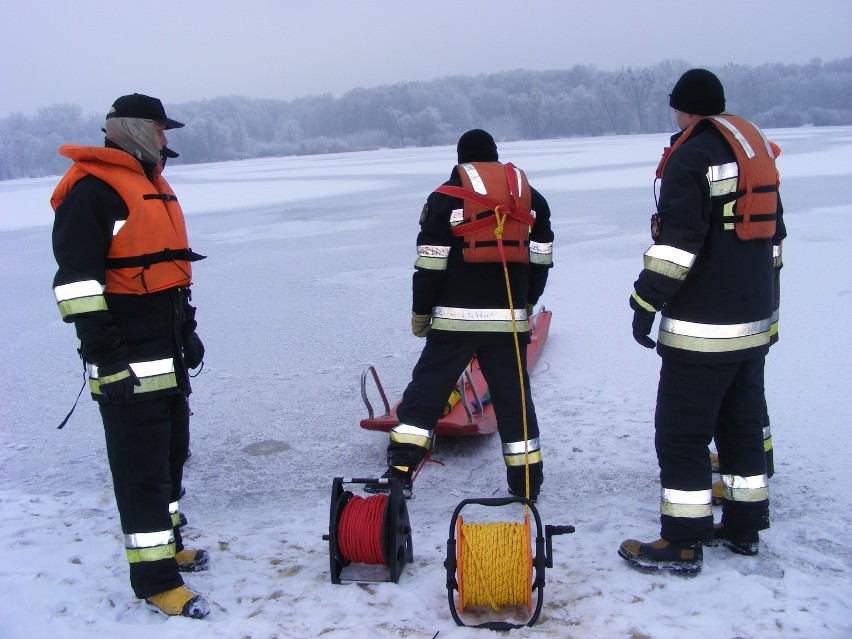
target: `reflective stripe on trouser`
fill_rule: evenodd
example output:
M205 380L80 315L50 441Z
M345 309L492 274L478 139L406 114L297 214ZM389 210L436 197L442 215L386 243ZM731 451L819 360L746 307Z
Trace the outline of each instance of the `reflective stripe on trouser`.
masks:
M699 364L680 362L664 356L662 361L655 419L655 442L660 470L661 498L660 506L661 537L670 541L693 542L709 539L712 534L713 518L710 503L712 479L708 447L715 435L722 473L744 477L763 476L766 471L766 456L763 449L763 356L737 362L717 364ZM760 530L768 526L768 498L747 502L723 499L723 520L734 528Z
M512 442L504 442L502 445L504 460L507 466L522 466L528 463L530 464L542 462L539 437L531 440Z
M390 447L397 452L393 459L389 456L389 465L404 472L414 472L425 456L431 450L434 439L434 430L416 427L410 424L401 423L390 430Z
M127 559L129 563L158 561L162 559L175 558L175 542L173 529L171 528L162 531L143 533L133 533L125 535L125 546Z
M164 358L156 360L136 362L131 362L130 367L139 380L140 385L134 387L134 395L177 388L177 379L175 373L175 366L173 358ZM102 380L96 365L88 363L88 370L90 391L96 395L101 395L100 386ZM107 378L102 378L105 383Z
M179 502L175 501L169 504L169 512L173 528L178 528L180 523L180 515Z
M173 555L183 549L180 533L174 522L189 441L189 407L184 395L169 395L141 401L98 404L103 419L107 450L118 510L130 567L130 583L137 597L143 598L180 586L183 582Z
M442 416L449 396L461 374L475 354L488 387L502 442L524 442L519 379L514 343L508 338L504 343L480 343L472 333L463 341L434 339L429 337L417 363L412 372L412 378L397 409L397 415L401 424L413 425L425 431L434 430L435 425ZM388 449L388 462L390 466L417 466L428 449L408 442L394 442L392 434ZM527 440L538 441L539 431L526 368L526 344L521 344L521 356L526 394ZM541 460L541 451L534 454ZM481 394L485 389L478 389Z

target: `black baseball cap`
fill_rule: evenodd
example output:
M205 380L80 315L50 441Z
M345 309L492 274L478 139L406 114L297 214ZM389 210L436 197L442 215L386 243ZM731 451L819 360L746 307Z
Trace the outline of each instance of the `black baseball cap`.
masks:
M166 129L182 128L185 124L167 117L162 103L159 99L141 94L136 93L129 95L121 96L114 102L107 115L106 119L118 117L136 118L153 120L164 125Z

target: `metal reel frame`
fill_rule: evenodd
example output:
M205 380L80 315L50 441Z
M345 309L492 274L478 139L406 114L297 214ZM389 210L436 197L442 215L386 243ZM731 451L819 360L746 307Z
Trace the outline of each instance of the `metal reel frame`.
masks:
M546 526L543 533L541 519L534 503L527 499L519 497L509 497L505 498L473 498L460 501L452 516L447 543L447 558L444 563L447 573L448 604L455 622L460 626L502 631L533 626L539 617L543 604L543 591L545 584L545 569L553 567L552 554L552 536L575 532L574 526ZM491 621L476 625L464 624L458 613L453 592L458 590L456 554L457 550L456 523L460 513L465 506L473 504L491 507L500 507L517 503L527 506L532 512L536 527L535 550L533 558L534 578L532 582L532 590L537 592L535 611L525 625L499 621Z
M344 483L357 484L377 483L384 480L372 478L353 478L347 479L338 477L333 480L330 508L329 533L321 538L329 542L329 555L331 578L332 584L340 584L346 582L373 583L383 581L398 582L405 564L413 562L413 548L410 523L406 503L399 480L395 478L387 480L390 490L382 518L381 530L383 554L388 572L388 578L383 580L367 579L345 579L340 576L344 568L352 563L343 556L339 546L338 527L345 506L354 497L353 493L343 488Z

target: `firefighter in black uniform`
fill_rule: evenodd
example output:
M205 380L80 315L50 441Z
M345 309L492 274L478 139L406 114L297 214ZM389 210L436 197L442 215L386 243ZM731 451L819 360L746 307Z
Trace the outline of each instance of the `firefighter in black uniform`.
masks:
M75 161L54 191L51 203L56 213L53 231L53 250L59 268L54 279L54 294L63 320L75 325L92 395L99 405L105 432L106 445L134 593L167 614L199 618L210 612L208 602L185 586L180 573L207 569L208 552L184 548L179 529L179 501L183 468L189 445L188 369L199 367L205 351L196 331L195 308L190 305L191 263L201 257L189 249L183 215L174 193L161 175L167 157L178 155L166 147L165 130L185 126L167 117L160 100L139 93L118 98L105 118L105 147L62 146L59 153Z
M529 470L529 497L536 500L543 478L539 433L526 367L526 351L529 341L528 318L544 290L552 260L552 236L549 205L540 194L529 186L523 172L509 164L499 164L497 147L491 135L477 128L462 135L457 145L458 163L447 182L429 196L421 214L413 282L412 333L428 338L396 413L400 423L391 430L387 454L389 468L384 476L401 478L405 490L410 490L412 476L434 443L434 428L459 377L475 355L490 391L500 434L510 493L526 497L526 466ZM471 201L477 194L503 202L499 209L515 201L518 219L506 215L503 237L505 268L495 240L493 203ZM477 234L464 225L479 219L487 228ZM522 412L521 378L527 413ZM373 493L382 489L381 485L367 486Z
M723 544L737 553L755 554L759 541L759 531L769 527L767 460L763 448L764 398L764 359L769 347L774 307L773 239L783 226L774 159L769 142L757 128L740 118L725 113L724 89L716 76L705 69L692 69L679 78L669 98L680 130L657 169L661 184L657 213L652 218L653 245L644 254L644 267L631 294L634 339L649 349L656 345L649 336L657 311L662 312L656 348L662 359L655 418L655 441L661 482L661 539L650 543L626 539L618 553L635 568L695 574L702 569L703 545ZM715 434L723 487L722 522L714 527L711 496L712 475L708 447Z

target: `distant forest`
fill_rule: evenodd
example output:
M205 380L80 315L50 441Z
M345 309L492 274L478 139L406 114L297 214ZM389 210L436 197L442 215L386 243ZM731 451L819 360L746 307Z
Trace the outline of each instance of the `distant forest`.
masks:
M674 129L667 96L680 74L694 65L682 60L666 60L651 66L602 71L590 66L575 66L565 70L543 71L519 70L473 76L450 76L434 80L354 89L337 98L328 93L288 101L231 96L173 104L163 95L169 116L186 123L187 127L170 133L170 145L181 154L175 163L189 164L251 158L451 144L469 128L485 128L501 141L662 132ZM744 117L764 128L843 125L852 124L852 56L828 62L816 58L806 64L729 65L711 68L724 83L728 111ZM33 117L18 113L0 120L0 179L57 175L65 171L69 162L55 151L63 143L102 146L104 113L84 113L78 105L59 103L40 108Z

